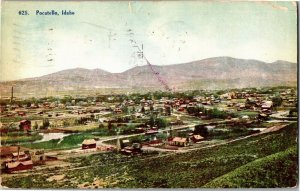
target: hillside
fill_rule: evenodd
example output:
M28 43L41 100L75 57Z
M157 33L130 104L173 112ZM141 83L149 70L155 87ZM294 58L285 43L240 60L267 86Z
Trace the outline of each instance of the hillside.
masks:
M153 66L154 69L167 84L170 87L176 90L207 89L241 88L246 87L256 87L282 85L296 85L297 79L297 64L284 61L278 61L271 63L267 63L255 60L238 59L229 57L216 57L187 63L159 66ZM9 95L10 86L14 85L16 94L44 94L48 92L63 92L83 90L92 90L113 88L115 89L138 90L143 89L162 90L163 88L148 65L134 67L122 73L110 73L100 69L94 69L92 70L80 68L65 70L44 76L14 81L0 83L0 88L2 96Z
M298 159L297 154L297 149L295 145L287 150L273 154L263 158L258 159L254 161L240 167L222 176L215 179L204 186L204 187L209 188L266 188L271 188L294 187L297 183L297 173L294 172L298 169L297 164Z

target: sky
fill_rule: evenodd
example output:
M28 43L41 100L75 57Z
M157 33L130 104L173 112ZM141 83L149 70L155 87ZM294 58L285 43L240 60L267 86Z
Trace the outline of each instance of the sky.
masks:
M122 72L131 68L146 64L137 54L143 43L144 56L154 65L165 65L183 63L212 57L225 56L247 59L254 59L272 63L277 60L284 60L297 63L297 25L296 4L292 2L247 2L205 1L143 1L139 2L122 1L56 2L52 1L42 2L3 1L2 5L1 20L1 41L2 45L0 71L0 81L13 80L39 76L71 68L84 68L91 69L98 68L115 73ZM60 16L35 16L36 10L43 11L56 10ZM72 10L76 15L61 16L61 10ZM30 15L18 15L19 10L27 10Z

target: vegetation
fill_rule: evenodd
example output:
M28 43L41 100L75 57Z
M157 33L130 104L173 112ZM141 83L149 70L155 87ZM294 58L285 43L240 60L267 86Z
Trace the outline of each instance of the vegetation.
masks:
M274 107L278 107L281 106L281 105L283 101L281 97L280 96L276 96L272 98L273 105Z
M155 118L152 116L150 116L150 118L148 122L146 123L151 126L151 127L156 126L159 128L166 128L169 123L168 122L165 118Z
M219 109L214 107L213 109L209 109L202 107L204 106L200 107L199 106L197 107L189 107L188 106L187 111L190 115L198 116L201 114L199 114L201 111L202 115L204 115L210 118L215 118L224 119L228 117L229 116L234 116L234 114L230 114L225 111L223 111Z
M29 120L40 120L44 118L41 116L29 116L23 117L19 116L15 116L13 117L0 117L0 122L4 123L19 122L22 120L26 119Z
M3 135L1 135L1 144L5 145L6 144L15 144L27 142L31 142L39 140L43 139L42 138L42 136L36 133L30 134L26 134L22 132L13 132Z
M298 159L297 148L298 147L294 146L284 151L273 154L256 160L240 167L222 176L215 179L204 186L204 187L213 188L271 188L294 187L297 183L298 175L297 177L298 165L297 166Z
M25 144L22 146L35 149L51 149L55 150L66 149L75 148L79 146L80 146L84 139L94 138L94 135L93 135L89 133L83 133L79 134L72 134L68 136L64 137L62 141L59 140L61 139L55 139L48 141L41 142L29 144Z
M50 125L50 123L48 119L43 119L42 124L43 125L39 128L43 129L47 129Z
M207 127L206 127L202 125L196 125L195 127L194 134L198 134L201 135L201 136L206 138L207 136L208 138L209 133Z

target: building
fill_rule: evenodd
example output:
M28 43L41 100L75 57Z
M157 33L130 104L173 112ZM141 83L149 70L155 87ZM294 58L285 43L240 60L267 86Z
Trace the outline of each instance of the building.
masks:
M85 139L82 143L82 149L87 149L96 148L96 141L93 139Z
M153 129L151 129L147 131L146 130L145 135L153 135L158 133L158 130Z
M142 152L141 148L142 148L141 144L137 143L133 143L132 146L128 146L123 148L122 150L121 148L121 152L122 154L131 155L141 154Z
M27 120L22 120L21 122L20 120L19 128L20 126L20 130L26 131L30 131L31 129L31 121Z
M26 111L18 110L20 111L16 111L19 117L20 116L26 116Z
M262 103L261 108L262 109L268 109L268 110L272 108L273 104L273 102L271 101L266 101Z
M25 152L14 152L16 153L12 153L11 159L14 161L24 161L30 159L30 155L25 154Z
M192 139L190 140L194 142L194 143L202 141L202 140L205 138L200 135L192 135L190 139Z
M186 138L178 137L174 137L169 143L170 145L183 147L188 146L188 139Z
M33 168L33 162L30 160L26 161L20 161L10 162L5 164L5 168L6 172L11 173L15 171L28 170Z

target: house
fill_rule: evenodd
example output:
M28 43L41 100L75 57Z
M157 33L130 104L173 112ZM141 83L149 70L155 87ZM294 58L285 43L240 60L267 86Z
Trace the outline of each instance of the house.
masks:
M248 115L244 115L243 114L242 119L247 120L250 118Z
M38 104L32 103L30 106L30 108L34 109L39 107Z
M24 161L30 158L28 156L28 155L24 153L26 152L14 152L16 153L12 153L11 157L13 161L19 160L17 161Z
M259 114L257 118L262 120L266 120L270 117L266 114Z
M133 155L142 153L141 147L142 148L141 144L137 143L133 143L132 146L128 146L123 148L122 150L121 148L121 153L128 155Z
M19 128L20 126L20 130L26 131L30 131L31 129L31 121L27 120L22 120L21 122L20 120Z
M273 102L271 101L266 101L262 103L261 108L262 109L271 109L273 105Z
M122 113L122 112L121 108L115 108L114 111L116 113Z
M246 108L246 104L244 103L240 103L238 106L240 110L245 109Z
M130 140L126 139L127 140L123 140L121 141L122 147L126 147L130 145L130 143L131 145Z
M33 168L33 162L30 160L26 161L24 161L20 162L22 161L9 162L5 164L5 170L9 173L11 173L15 171L28 170Z
M183 147L188 146L188 139L186 138L178 137L174 137L169 143L170 145L179 146Z
M2 113L7 110L6 107L6 105L0 105L0 113Z
M82 143L82 149L87 149L96 148L96 141L93 139L85 139Z
M203 140L205 138L200 135L192 135L190 139L192 140L190 141L193 141L195 143Z
M20 116L25 116L26 114L26 112L24 111L17 111L17 114Z
M145 135L153 135L158 133L158 130L153 129L151 129L147 131L146 130Z

